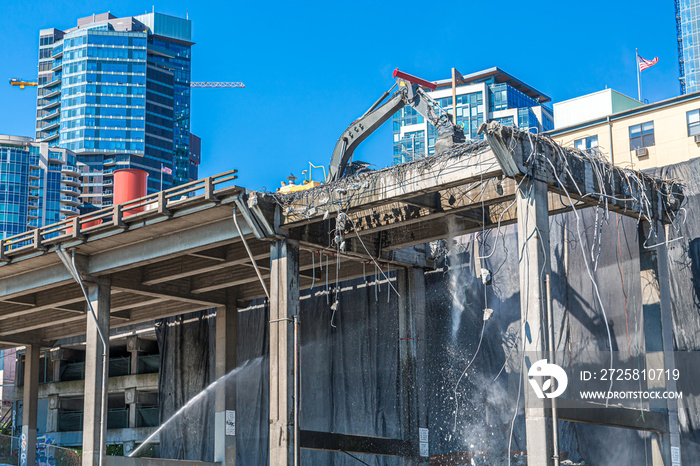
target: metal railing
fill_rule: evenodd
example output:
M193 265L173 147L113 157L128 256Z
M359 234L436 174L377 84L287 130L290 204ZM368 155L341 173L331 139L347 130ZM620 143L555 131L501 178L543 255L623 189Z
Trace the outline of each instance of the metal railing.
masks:
M232 182L237 179L237 170L231 170L220 174L194 181L140 198L74 217L0 240L0 261L9 261L14 256L29 252L45 250L50 246L65 241L84 238L85 234L112 228L127 229L130 222L156 215L170 216L173 210L197 201L215 201L222 192L236 187ZM80 212L73 207L61 206L62 211Z

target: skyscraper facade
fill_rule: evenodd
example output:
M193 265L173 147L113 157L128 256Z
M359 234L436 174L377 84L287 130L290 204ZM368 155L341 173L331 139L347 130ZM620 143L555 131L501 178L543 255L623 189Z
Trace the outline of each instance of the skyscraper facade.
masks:
M462 77L456 88L456 104L453 108L451 79L437 81L437 89L428 92L431 97L438 102L441 108L451 114L456 112L456 123L463 128L467 140L480 138L477 132L482 122L499 121L504 124L514 126L527 131L540 132L554 129L552 109L542 104L552 100L547 96L496 67ZM428 155L434 154L437 130L411 107L407 106L397 112L393 117L393 163L401 163Z
M700 90L700 0L675 0L678 50L680 90L682 94L691 93Z
M38 94L37 107L37 140L72 151L77 155L82 180L81 198L86 210L112 204L112 172L119 168L136 168L149 172L148 192L153 192L190 181L192 169L190 159L190 70L191 24L189 20L155 13L119 18L107 13L79 19L76 27L68 30L45 29L40 32Z
M55 223L78 214L80 183L76 155L69 150L51 147L46 143L37 143L31 138L0 135L0 235L4 237L22 233L28 230Z

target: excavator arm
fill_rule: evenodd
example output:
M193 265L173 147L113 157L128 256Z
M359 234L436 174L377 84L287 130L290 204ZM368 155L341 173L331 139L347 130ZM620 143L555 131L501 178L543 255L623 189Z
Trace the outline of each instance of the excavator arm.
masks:
M403 107L407 105L411 106L438 129L438 136L436 144L436 153L441 152L453 144L466 141L462 128L453 124L450 115L442 110L438 104L427 93L422 90L421 86L435 89L435 84L402 72L396 69L393 76L398 79L396 84L379 99L366 113L351 124L342 134L338 140L333 151L326 182L334 181L341 178L349 161L358 145ZM381 103L397 85L398 89L385 103Z

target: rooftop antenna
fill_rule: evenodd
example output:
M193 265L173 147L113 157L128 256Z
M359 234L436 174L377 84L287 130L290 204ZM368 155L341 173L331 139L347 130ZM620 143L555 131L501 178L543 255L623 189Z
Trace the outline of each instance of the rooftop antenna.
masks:
M152 12L154 15L155 12L155 8L153 4L152 6Z
M186 19L189 20L189 12L187 8L186 13Z

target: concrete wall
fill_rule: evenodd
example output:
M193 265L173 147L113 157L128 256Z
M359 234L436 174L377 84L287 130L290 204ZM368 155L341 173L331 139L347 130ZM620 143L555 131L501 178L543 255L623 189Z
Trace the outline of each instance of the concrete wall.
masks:
M598 135L598 147L607 158L611 158L610 141L610 133L612 137L612 149L613 161L617 165L639 169L643 169L665 166L687 161L700 156L700 145L695 143L693 137L688 136L686 112L700 108L700 98L619 118L611 119L611 130L605 121L587 127L577 128L567 132L557 134L552 138L562 146L573 147L576 139ZM630 150L629 133L630 126L650 121L654 122L655 145L648 147L648 156L639 158Z

